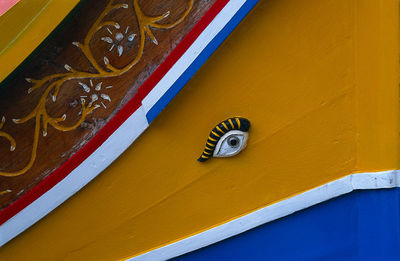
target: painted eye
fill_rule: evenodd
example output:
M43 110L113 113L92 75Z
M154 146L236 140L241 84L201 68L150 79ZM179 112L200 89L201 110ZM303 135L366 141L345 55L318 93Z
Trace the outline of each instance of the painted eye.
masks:
M203 162L207 160L212 157L230 157L236 155L246 147L248 138L248 131L250 127L250 123L247 119L239 117L236 117L225 120L214 127L209 136L204 150L198 161Z
M241 140L240 138L234 135L230 135L227 140L228 145L232 148L236 148L239 147Z
M218 142L213 153L213 157L228 157L233 156L237 154L245 148L247 144L248 134L249 133L237 130L232 130L227 133L223 136L221 138Z

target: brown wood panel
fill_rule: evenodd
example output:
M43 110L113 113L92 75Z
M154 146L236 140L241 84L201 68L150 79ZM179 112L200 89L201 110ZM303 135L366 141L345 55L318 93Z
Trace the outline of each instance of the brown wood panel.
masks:
M81 2L48 39L12 74L0 84L0 152L0 211L22 196L56 169L89 141L129 99L133 97L141 85L198 21L215 0L173 0L169 1L145 0L121 1L87 0Z

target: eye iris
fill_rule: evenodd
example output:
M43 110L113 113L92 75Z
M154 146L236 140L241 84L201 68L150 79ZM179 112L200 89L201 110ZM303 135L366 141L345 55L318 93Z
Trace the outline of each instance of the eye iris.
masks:
M239 140L237 137L233 136L228 139L228 144L232 147L236 147L238 146L240 141Z

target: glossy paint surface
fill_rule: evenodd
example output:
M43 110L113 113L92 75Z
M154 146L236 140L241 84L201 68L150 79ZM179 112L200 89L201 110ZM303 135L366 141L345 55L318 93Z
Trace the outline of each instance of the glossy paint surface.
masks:
M304 191L352 173L398 168L398 31L398 7L396 1L320 0L303 1L299 0L262 1L163 112L152 123L147 131L112 165L88 186L29 230L0 249L0 257L9 260L33 259L52 260L56 259L73 260L101 259L112 260L134 256L207 229ZM253 122L247 149L236 157L212 160L203 165L195 161L202 150L210 128L222 120L239 114Z

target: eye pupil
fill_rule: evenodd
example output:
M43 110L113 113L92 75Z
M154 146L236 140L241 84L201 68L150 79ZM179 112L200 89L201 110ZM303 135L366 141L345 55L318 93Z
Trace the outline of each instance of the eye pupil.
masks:
M235 147L237 147L239 145L240 141L237 137L233 136L231 136L230 138L229 136L228 143L229 145L234 148Z

